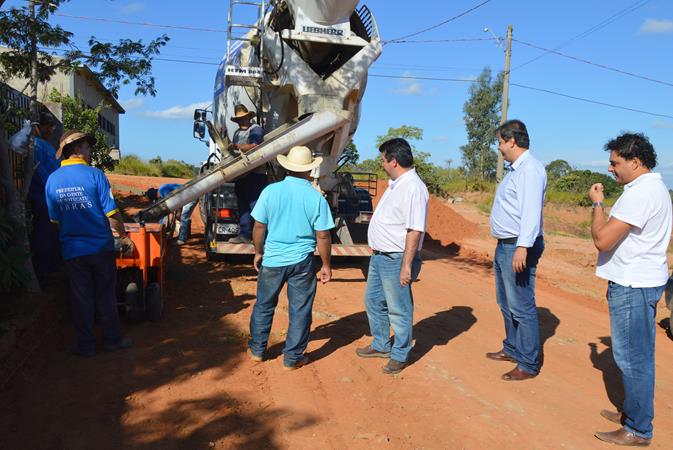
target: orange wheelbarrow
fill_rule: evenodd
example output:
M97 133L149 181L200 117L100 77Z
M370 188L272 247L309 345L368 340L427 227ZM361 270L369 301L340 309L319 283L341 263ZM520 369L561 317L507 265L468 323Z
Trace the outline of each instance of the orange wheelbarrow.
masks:
M132 321L139 321L145 318L151 321L159 321L162 316L164 304L163 297L164 287L167 244L164 224L154 223L139 224L135 223L125 223L125 228L135 246L133 254L128 256L119 251L116 256L117 276L117 295L118 303L125 311L127 318Z

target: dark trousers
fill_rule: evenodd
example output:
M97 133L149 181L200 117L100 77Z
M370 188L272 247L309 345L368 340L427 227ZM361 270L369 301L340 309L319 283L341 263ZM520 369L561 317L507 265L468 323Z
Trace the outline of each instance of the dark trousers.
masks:
M30 198L30 208L33 215L32 230L30 237L31 250L33 255L32 260L36 273L48 273L53 272L62 267L63 261L61 253L61 247L58 226L50 221L46 202L42 199Z
M256 203L262 191L268 184L266 174L250 173L235 181L235 193L237 197L238 208L240 229L240 234L250 239L252 235L253 220L250 214Z
M120 325L116 301L116 265L114 252L105 252L97 254L83 256L70 259L65 261L70 277L70 282L73 320L78 337L77 350L84 353L95 351L96 343L94 331L94 322L96 318L101 328L105 346L114 346L120 341L121 337Z

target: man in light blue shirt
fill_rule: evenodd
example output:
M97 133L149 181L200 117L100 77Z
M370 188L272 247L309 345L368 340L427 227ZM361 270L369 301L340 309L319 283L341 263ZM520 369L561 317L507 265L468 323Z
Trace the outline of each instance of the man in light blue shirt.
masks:
M321 282L326 283L331 279L331 268L330 264L331 244L330 230L335 227L327 200L310 183L310 172L322 162L322 157L312 158L311 150L306 147L293 147L287 156L279 155L276 160L289 172L284 180L270 185L263 190L251 214L255 221L252 238L255 248L254 268L258 271L257 296L250 322L250 333L249 348L253 361L262 361L266 348L279 293L287 282L289 323L284 350L284 367L288 370L296 369L308 363L308 359L304 354L308 341L312 315L312 307L317 287L316 273L313 255L317 245L322 264L320 271Z
M492 236L498 240L494 260L497 302L503 314L506 335L502 350L486 354L487 358L518 363L517 367L501 376L504 381L517 381L535 377L539 372L540 339L535 297L535 277L537 265L544 249L542 213L546 188L546 174L544 166L530 154L528 132L522 121L510 120L501 125L496 131L500 151L506 161L510 163L510 169L498 187L491 212L490 223Z

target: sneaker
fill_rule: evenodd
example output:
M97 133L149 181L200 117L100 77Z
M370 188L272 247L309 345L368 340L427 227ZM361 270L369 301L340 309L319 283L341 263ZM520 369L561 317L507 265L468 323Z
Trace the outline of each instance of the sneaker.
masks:
M284 369L289 371L298 369L308 364L309 362L309 358L305 355L301 360L293 364L289 364L285 362L284 363Z
M262 362L263 360L263 356L261 355L257 355L252 352L253 351L249 349L248 352L248 354L251 360L257 362Z
M393 359L390 359L388 363L382 369L383 373L388 374L396 374L400 372L407 366L407 362L400 362Z
M247 244L251 243L251 239L250 239L243 235L239 235L232 238L230 238L228 242L234 244Z
M132 341L128 338L122 338L115 344L108 344L104 345L104 350L108 352L112 352L128 348L132 346Z
M383 352L373 349L370 344L368 346L361 348L356 349L356 354L361 357L366 358L371 358L375 357L382 358L386 358L386 359L390 358L390 352Z
M185 241L181 240L177 240L176 243L179 246L181 246L185 244Z

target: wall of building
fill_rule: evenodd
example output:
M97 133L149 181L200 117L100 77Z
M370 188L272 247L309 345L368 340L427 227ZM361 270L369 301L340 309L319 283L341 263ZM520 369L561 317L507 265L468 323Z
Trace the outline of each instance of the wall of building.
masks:
M99 83L90 79L82 72L78 72L74 77L74 94L82 99L87 107L94 108L101 103L105 103L107 99L105 93L101 91ZM112 107L104 107L101 111L99 117L99 126L106 136L109 147L119 147L119 113Z

